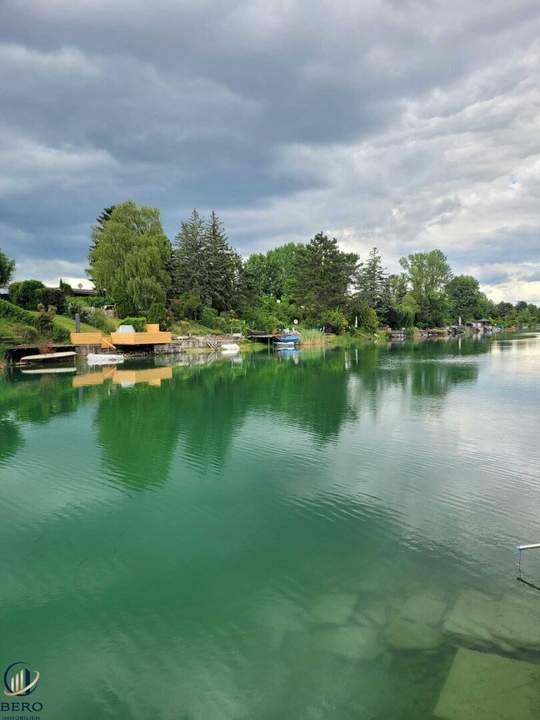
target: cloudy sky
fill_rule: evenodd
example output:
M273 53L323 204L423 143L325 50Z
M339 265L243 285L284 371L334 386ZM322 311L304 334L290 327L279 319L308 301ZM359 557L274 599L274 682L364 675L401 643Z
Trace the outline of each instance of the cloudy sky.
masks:
M455 271L475 274L492 299L540 301L540 6L537 0L443 1L415 0L103 0L0 0L0 247L18 262L18 276L47 279L84 274L90 226L103 207L127 199L161 208L164 227L171 238L191 208L215 209L224 219L231 242L244 255L289 241L305 241L321 228L334 234L345 248L364 254L377 244L392 271L403 254L438 247L446 252Z

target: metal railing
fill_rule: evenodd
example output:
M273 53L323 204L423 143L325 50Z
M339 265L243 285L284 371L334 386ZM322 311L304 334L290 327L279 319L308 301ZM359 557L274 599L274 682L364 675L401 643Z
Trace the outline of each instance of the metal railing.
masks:
M521 564L522 552L527 550L536 549L540 549L540 543L533 544L521 545L517 547L519 555L518 556L518 579L522 579L521 568Z

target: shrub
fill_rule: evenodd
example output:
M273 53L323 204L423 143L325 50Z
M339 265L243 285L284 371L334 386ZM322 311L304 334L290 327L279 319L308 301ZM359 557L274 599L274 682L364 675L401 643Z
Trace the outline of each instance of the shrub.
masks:
M35 326L29 325L22 325L20 329L23 342L28 343L36 341L38 337L38 332Z
M88 322L90 324L106 333L114 332L116 328L116 322L110 317L102 310L92 308L92 312L89 313Z
M45 336L53 334L54 327L54 323L53 323L56 311L52 306L46 310L44 306L40 304L38 308L39 313L35 320L35 325L39 334Z
M160 303L152 303L147 312L147 319L148 323L156 323L161 326L165 326L167 321L167 312L164 304Z
M36 310L40 301L39 292L45 288L42 282L37 280L26 280L24 281L16 282L9 284L9 293L10 301L16 305L28 310Z
M55 342L62 343L70 341L70 332L66 329L53 321L52 337Z
M194 293L184 293L177 298L170 300L170 306L172 315L175 320L190 319L196 320L200 319L200 314L204 306L200 296Z
M327 329L339 334L345 331L348 326L348 322L344 314L339 308L327 310L321 317L321 324Z
M28 325L35 325L35 320L34 315L28 311L21 308L8 301L0 299L0 317L20 323Z
M283 326L278 317L260 308L250 315L249 320L250 324L254 330L269 332L271 332L279 327Z
M46 311L44 306L40 304L40 309L37 317L32 313L17 306L7 301L0 300L0 316L8 320L22 325L21 330L24 342L33 342L37 340L39 336L51 337L57 342L68 342L70 338L70 334L68 330L64 328L55 320L56 310L52 305Z
M230 333L237 333L246 334L247 328L247 323L243 320L236 318L226 319L225 326L225 332Z
M146 317L127 316L119 322L120 325L132 325L137 332L144 332L147 321Z
M363 303L359 306L357 315L358 319L358 327L370 333L376 333L379 327L379 323L377 315L374 309L368 306L367 303Z
M87 296L84 298L82 298L87 305L94 308L99 309L103 308L104 306L109 304L112 305L112 303L109 303L105 297L97 296Z
M268 331L279 328L285 327L291 324L293 320L298 318L298 308L294 305L290 304L287 297L284 296L279 300L270 295L263 295L258 298L256 303L252 308L247 308L244 314L247 322L253 329Z
M37 290L36 293L38 304L43 304L45 307L54 306L59 314L63 314L65 309L65 294L63 290L58 288L52 288L44 287Z
M185 320L181 320L177 325L177 331L179 335L189 335L191 332L191 327L189 321Z
M200 320L201 324L209 328L214 328L216 324L218 317L218 312L213 308L204 305L200 313Z
M70 296L66 298L65 305L67 314L73 319L78 312L82 321L87 323L91 310L87 303L85 298L84 298Z

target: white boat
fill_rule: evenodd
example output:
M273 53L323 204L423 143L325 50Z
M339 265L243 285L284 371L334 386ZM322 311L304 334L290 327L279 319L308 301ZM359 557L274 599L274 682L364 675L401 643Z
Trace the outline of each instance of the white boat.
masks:
M222 353L225 354L237 354L240 350L240 348L238 344L234 343L223 343L220 348Z
M120 354L106 353L89 353L86 358L87 364L91 366L96 365L101 365L118 364L124 362L124 355Z
M45 361L63 359L77 356L75 351L65 351L63 352L57 352L40 354L26 355L21 357L20 360L22 362L41 362Z
M76 372L76 367L69 367L67 368L49 368L27 369L23 369L20 371L24 374L53 374L68 373L72 373Z

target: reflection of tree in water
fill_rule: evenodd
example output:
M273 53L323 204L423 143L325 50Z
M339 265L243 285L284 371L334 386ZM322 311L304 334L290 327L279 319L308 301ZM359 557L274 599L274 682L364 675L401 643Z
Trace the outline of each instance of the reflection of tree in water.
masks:
M339 352L331 352L324 355L308 355L297 364L282 362L271 362L255 363L255 372L250 372L246 379L248 384L247 390L250 407L257 410L266 410L286 416L288 421L311 433L319 441L326 441L338 435L343 424L346 420L354 418L354 411L348 397L348 382L344 354Z
M19 423L44 424L56 417L76 412L80 400L71 385L71 377L46 376L39 378L24 379L19 373L6 376L0 383L0 460L13 455L24 443Z
M96 420L99 439L104 451L104 463L114 469L114 476L133 486L145 486L166 481L177 441L182 441L186 458L201 472L222 466L235 434L251 412L279 414L315 435L320 442L337 435L344 420L353 415L347 399L347 376L343 368L343 357L336 354L326 359L320 357L298 365L255 359L240 365L221 363L206 367L177 369L171 381L163 382L159 389L142 385L131 389L112 388L102 393Z
M364 402L375 411L381 406L385 391L392 386L416 396L443 397L454 384L474 381L478 374L477 363L460 361L460 356L485 352L486 345L472 342L463 344L458 354L454 343L424 343L390 350L372 346L358 350L333 350L324 354L304 353L298 364L254 356L240 365L220 362L210 366L177 368L171 381L163 382L159 388L142 385L127 390L120 388L101 389L101 398L96 420L105 463L114 469L114 475L125 483L139 487L164 482L167 478L177 442L181 441L186 460L201 473L222 467L235 434L252 413L269 415L278 424L279 417L312 435L317 442L324 442L338 436L344 422L356 418L356 406ZM350 377L360 380L357 396L350 396Z
M0 419L0 464L5 460L15 454L17 451L24 443L22 435L18 425L10 420L6 419Z
M474 382L478 376L478 365L474 360L474 356L489 352L489 344L468 339L462 339L461 341L409 343L391 346L390 350L372 347L362 350L360 354L349 351L352 374L361 380L362 387L371 391L371 402L374 410L381 404L381 394L385 389L396 386L416 397L444 397L454 385L466 382Z
M414 396L421 396L441 397L447 395L451 387L459 383L476 381L478 374L478 367L474 364L461 364L450 363L446 364L433 361L435 362L413 363L410 368L411 382L411 391Z
M14 382L0 382L0 415L11 411L19 421L34 423L45 423L54 417L75 412L80 401L72 386L72 378L48 375L38 379L24 380L16 378Z
M104 455L103 459L107 469L112 471L115 478L134 488L163 483L167 479L170 465L176 444L181 418L181 411L177 394L171 391L171 386L165 382L159 387L153 387L143 384L127 389L107 384L99 389L101 397L95 419L99 442L103 449Z
M266 414L279 424L280 418L309 433L319 443L338 437L344 422L356 418L358 407L364 403L374 412L381 407L386 389L396 387L417 397L444 397L453 385L476 380L479 366L468 357L489 352L489 344L463 340L458 348L458 342L407 344L387 348L372 346L360 349L334 350L321 354L303 352L297 364L253 356L240 365L219 362L211 366L176 369L172 381L163 381L161 387L140 385L127 389L106 384L80 393L71 387L71 378L49 377L29 381L5 382L0 385L0 412L2 448L8 454L15 452L21 441L17 424L4 416L10 411L18 421L44 423L56 416L75 412L81 401L97 396L99 400L96 423L106 465L112 468L114 476L133 486L143 486L166 481L177 442L182 441L187 460L200 471L222 467L235 434L251 413ZM351 391L351 377L359 381L354 395Z

